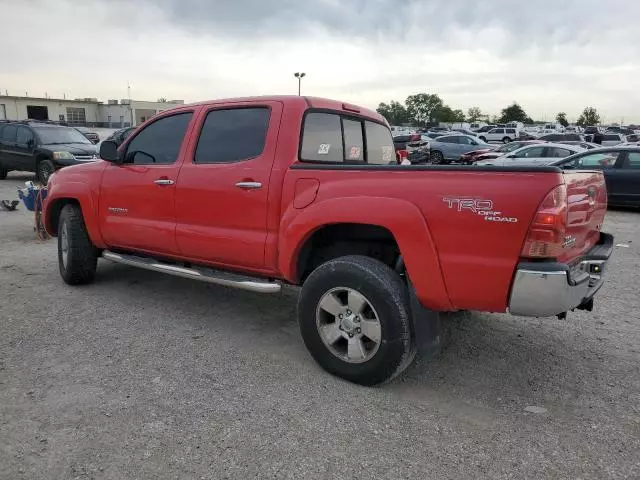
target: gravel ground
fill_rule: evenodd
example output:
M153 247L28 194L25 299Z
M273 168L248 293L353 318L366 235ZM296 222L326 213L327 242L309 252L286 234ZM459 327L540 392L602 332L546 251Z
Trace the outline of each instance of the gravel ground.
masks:
M64 285L58 274L55 241L39 242L34 239L32 216L21 207L21 211L0 215L0 479L78 478L409 478L468 479L489 478L640 478L640 323L638 287L640 258L640 212L611 211L605 225L626 248L617 248L610 264L608 283L599 293L593 313L571 312L566 321L473 313L450 315L444 321L445 341L441 352L428 362L419 361L394 383L378 388L362 388L325 374L309 357L299 336L295 315L296 292L292 289L275 296L262 296L101 262L97 281L91 286L74 288ZM0 184L0 199L14 198L15 187L30 177L14 173Z

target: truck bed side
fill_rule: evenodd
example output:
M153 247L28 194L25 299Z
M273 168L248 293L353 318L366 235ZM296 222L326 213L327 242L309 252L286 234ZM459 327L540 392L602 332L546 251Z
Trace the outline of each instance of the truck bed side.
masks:
M299 244L313 232L291 226L307 225L308 229L321 227L315 221L305 222L305 216L311 216L316 208L322 208L322 219L325 224L339 223L349 219L355 223L366 223L359 219L388 217L394 219L391 230L406 260L407 270L424 305L439 310L466 309L502 312L506 310L510 286L528 228L540 203L547 193L564 181L557 169L532 169L528 171L512 171L496 168L485 169L434 167L395 167L329 166L309 164L294 164L287 173L283 192L281 238L286 242ZM428 246L428 236L419 237L424 244L402 240L406 233L415 228L416 217L411 213L414 208L419 212L434 243ZM433 288L442 280L448 299L448 306ZM301 181L317 186L315 197L299 187ZM296 208L296 197L307 195L304 208ZM432 268L435 264L439 265L439 271ZM394 200L386 203L380 199Z

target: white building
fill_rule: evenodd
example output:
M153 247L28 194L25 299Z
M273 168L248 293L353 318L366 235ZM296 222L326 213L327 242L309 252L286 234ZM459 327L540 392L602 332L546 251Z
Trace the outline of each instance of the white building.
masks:
M69 125L99 127L119 128L132 125L138 125L159 112L184 104L184 100L170 100L160 99L156 102L123 99L119 102L115 100L108 100L107 105L94 98L75 99L75 100L0 95L0 120L23 120L28 119L58 121L68 123Z

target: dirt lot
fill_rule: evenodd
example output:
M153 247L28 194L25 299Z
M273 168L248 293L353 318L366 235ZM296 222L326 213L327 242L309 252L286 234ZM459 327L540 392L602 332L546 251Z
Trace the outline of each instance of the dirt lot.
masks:
M416 364L397 382L378 388L361 388L330 376L318 368L304 349L296 324L294 289L275 296L260 296L101 262L97 281L89 287L66 287L58 275L55 241L35 241L31 216L21 205L21 211L0 215L0 479L76 478L414 478L463 479L492 478L640 478L640 212L610 211L606 224L619 245L610 264L608 282L597 298L594 313L572 312L565 321L470 313L446 317L444 348L433 360ZM15 197L15 187L30 177L13 173L0 184L0 200Z

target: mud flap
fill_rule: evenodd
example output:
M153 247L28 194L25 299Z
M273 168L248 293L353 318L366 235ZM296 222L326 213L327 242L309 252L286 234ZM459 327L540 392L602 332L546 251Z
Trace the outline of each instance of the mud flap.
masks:
M409 281L409 288L411 315L413 326L413 333L418 355L423 359L427 359L433 356L439 351L441 344L441 326L439 312L424 308L417 297L413 284Z

